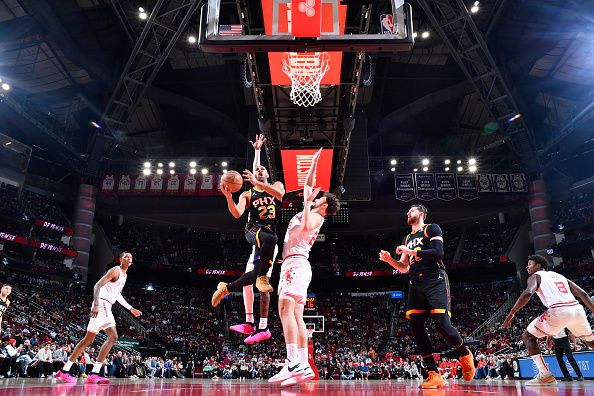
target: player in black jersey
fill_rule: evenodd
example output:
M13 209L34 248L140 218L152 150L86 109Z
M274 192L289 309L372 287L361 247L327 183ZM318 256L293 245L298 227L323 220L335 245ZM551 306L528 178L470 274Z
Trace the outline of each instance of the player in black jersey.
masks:
M411 206L407 214L407 223L412 227L412 231L407 235L402 244L396 248L396 253L401 255L399 262L393 258L389 252L382 250L379 257L381 261L386 262L402 273L410 273L410 281L406 316L410 321L410 325L420 353L427 367L428 373L428 378L420 387L425 388L436 388L445 385L443 378L439 375L433 355L432 345L425 328L426 321L430 316L434 320L436 328L445 339L458 351L464 379L470 382L474 377L475 371L472 353L465 345L457 329L453 327L450 321L450 296L449 283L443 260L444 251L443 246L443 234L441 228L436 224L424 224L427 214L427 208L419 203Z
M269 176L265 166L257 165L254 172L247 170L243 171L244 180L249 181L253 187L241 194L237 203L234 202L230 191L222 185L222 191L227 200L229 210L235 218L241 217L247 208L249 215L245 230L245 234L247 241L256 247L255 258L259 256L259 260L254 259L254 269L243 274L240 278L228 284L220 282L210 301L215 308L225 296L232 292L240 292L244 286L255 284L260 292L268 293L274 290L270 285L266 274L273 263L274 252L277 241L276 228L280 214L281 202L285 193L284 185L279 180L269 185L268 180Z
M0 335L2 332L2 321L4 313L5 313L10 305L9 295L11 294L12 289L10 285L4 285L0 290Z

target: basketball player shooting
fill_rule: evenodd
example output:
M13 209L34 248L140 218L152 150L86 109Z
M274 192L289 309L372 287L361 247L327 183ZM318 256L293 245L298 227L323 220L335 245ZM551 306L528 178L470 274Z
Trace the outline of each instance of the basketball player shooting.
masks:
M443 387L446 383L439 373L433 355L433 350L431 342L425 328L425 324L429 316L433 318L437 330L458 352L464 380L469 381L473 379L475 374L473 355L465 345L457 329L452 326L450 319L450 298L449 283L443 260L444 252L443 245L443 232L437 224L424 224L428 211L424 205L416 204L411 206L407 214L407 222L411 227L411 232L405 237L403 245L396 247L396 253L401 255L401 260L395 260L388 251L380 250L379 259L387 263L400 272L410 274L410 280L406 316L410 321L410 326L420 354L427 367L428 375L426 381L422 383L421 388L430 389Z
M276 228L282 200L285 193L284 185L279 181L272 184L268 183L269 174L264 166L258 165L254 172L244 169L243 176L245 181L249 181L253 187L241 194L237 203L234 202L230 191L224 184L220 187L227 200L229 212L236 218L240 218L247 208L249 215L245 230L246 241L255 246L254 261L254 269L245 273L235 281L230 283L220 282L211 299L211 303L214 308L221 302L223 298L231 292L239 292L245 287L255 283L260 292L271 292L275 289L270 286L267 274L273 262L274 253L277 241ZM256 141L261 140L260 148L264 141L261 135Z
M245 312L245 323L231 326L230 330L241 334L250 335L243 341L248 344L252 344L263 341L271 337L271 333L268 327L268 318L270 299L270 292L260 292L260 320L256 329L253 310L254 296L253 284L243 286L243 297ZM260 157L261 149L266 139L261 133L256 138L254 142L250 141L255 151L253 165L253 174L257 173L257 170L260 165ZM261 261L254 245L251 254L246 265L246 273L254 271L254 262L258 261L261 266ZM226 198L232 203L228 204L230 212L233 214L232 208L234 204L229 190L227 186L221 186ZM273 264L278 252L278 246L275 242L274 253L272 259ZM272 264L268 269L266 276L270 279L273 269Z
M120 257L120 265L112 268L96 283L93 289L93 301L90 314L91 318L88 325L85 337L77 344L68 360L56 374L56 379L72 383L76 383L78 379L70 374L71 367L84 352L87 346L93 342L97 334L102 330L106 333L107 337L99 352L96 362L93 366L91 374L86 377L86 383L108 384L110 380L99 374L108 354L118 338L115 320L111 308L116 301L137 317L143 315L141 311L132 307L123 297L121 293L127 279L127 271L132 262L132 253L123 251Z
M338 212L340 204L337 198L333 194L325 193L319 198L315 199L320 191L319 187L314 189L317 166L322 150L321 148L312 158L312 164L308 172L304 188L304 210L293 217L289 223L284 239L283 256L278 292L278 306L286 344L287 358L280 372L269 379L270 383L280 383L284 387L298 384L312 379L315 375L308 361L307 339L308 335L303 316L307 293L312 276L311 266L308 260L310 251L323 224L325 215L333 215Z
M568 329L577 337L585 341L590 349L594 349L594 336L583 307L575 298L576 295L594 313L594 303L586 292L573 282L567 279L563 275L548 270L548 261L540 255L533 255L528 257L527 271L530 276L527 281L527 287L519 297L502 324L503 328L509 328L516 313L529 302L535 292L547 310L541 315L532 321L522 335L522 339L527 348L529 354L538 369L538 373L535 378L526 382L526 386L555 386L557 382L548 368L539 349L538 338L557 335L561 330Z

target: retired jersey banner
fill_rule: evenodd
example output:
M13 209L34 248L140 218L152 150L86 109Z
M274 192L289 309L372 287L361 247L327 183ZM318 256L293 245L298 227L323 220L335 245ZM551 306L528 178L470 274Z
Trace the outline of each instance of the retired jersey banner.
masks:
M492 178L491 174L479 174L478 177L478 185L479 191L480 193L484 193L493 192L493 187Z
M150 185L150 193L153 194L157 195L162 193L163 191L163 179L162 175L154 175L151 180Z
M465 200L473 200L477 198L478 194L477 179L476 174L456 174L457 180L458 198Z
M527 193L528 191L528 187L526 178L525 174L521 173L514 173L509 175L511 180L510 179L511 192L518 193Z
M492 174L493 183L494 187L494 191L500 193L505 193L510 191L509 180L509 175L507 174Z
M456 182L455 175L451 173L437 173L435 175L437 194L437 198L446 201L450 201L457 198L456 187Z
M303 189L308 171L311 167L313 155L317 152L317 149L297 149L295 150L281 150L282 161L284 176L285 190L289 193L301 190ZM320 187L324 191L330 191L330 183L332 168L333 149L323 149L318 164L316 178L316 187Z
M135 179L133 193L136 194L146 194L147 185L148 185L147 181L147 177L143 175L138 175Z
M184 195L195 195L197 194L197 190L198 182L196 175L189 174L187 175L186 175L184 179L184 183L182 193Z
M200 188L198 194L202 196L210 196L214 195L215 189L216 188L215 183L215 176L211 174L207 174L209 175L202 175L200 178Z
M104 175L100 183L100 193L104 194L106 195L115 193L115 180L114 175Z
M395 187L396 199L403 201L410 201L416 198L415 191L413 176L412 174L406 174L402 175L395 175Z
M167 184L166 193L172 195L178 195L180 186L180 183L179 176L176 174L168 177Z
M126 174L121 176L119 179L117 191L118 194L123 194L121 195L129 194L131 191L131 179L130 175Z
M436 198L436 190L435 179L434 174L430 173L415 173L415 184L417 197L422 200L427 201L432 200Z

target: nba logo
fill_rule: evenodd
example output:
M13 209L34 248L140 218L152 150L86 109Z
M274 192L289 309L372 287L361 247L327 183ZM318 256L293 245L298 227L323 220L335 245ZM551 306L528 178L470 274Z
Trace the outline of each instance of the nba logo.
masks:
M395 29L393 21L393 15L391 14L382 14L380 16L381 34L394 34L395 30Z

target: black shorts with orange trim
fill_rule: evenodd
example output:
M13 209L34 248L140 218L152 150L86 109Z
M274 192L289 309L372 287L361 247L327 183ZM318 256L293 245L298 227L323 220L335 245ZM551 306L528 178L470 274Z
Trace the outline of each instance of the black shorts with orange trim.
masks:
M425 314L446 313L451 316L451 303L449 281L445 270L437 270L430 273L419 274L422 276L415 276L410 282L408 293L406 316L408 318L414 314Z

